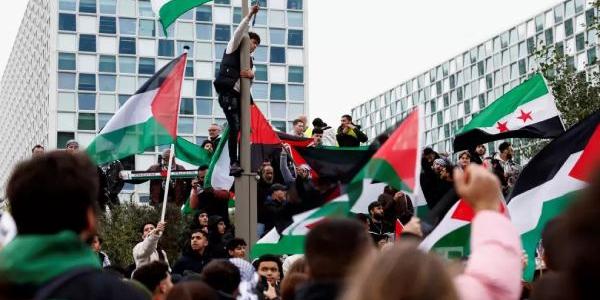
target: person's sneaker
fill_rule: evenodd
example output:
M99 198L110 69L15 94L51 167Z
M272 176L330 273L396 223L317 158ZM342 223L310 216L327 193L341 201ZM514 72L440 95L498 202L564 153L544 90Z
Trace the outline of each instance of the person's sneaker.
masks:
M244 170L240 167L239 163L235 162L230 165L230 169L229 176L240 177L242 174Z

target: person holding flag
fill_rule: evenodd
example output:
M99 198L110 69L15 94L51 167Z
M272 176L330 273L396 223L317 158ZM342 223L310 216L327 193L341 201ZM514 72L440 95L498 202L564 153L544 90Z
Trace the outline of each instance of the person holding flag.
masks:
M245 33L247 32L250 20L259 10L259 5L254 5L249 13L240 23L228 44L223 56L219 72L214 82L215 89L219 94L218 102L223 110L227 120L229 129L228 146L230 161L230 176L240 176L243 171L239 163L238 150L238 134L240 130L241 109L240 78L245 78L254 79L254 73L252 70L252 59L249 70L241 70L241 43ZM260 43L260 39L259 35L253 32L249 32L250 42L250 53L253 53Z

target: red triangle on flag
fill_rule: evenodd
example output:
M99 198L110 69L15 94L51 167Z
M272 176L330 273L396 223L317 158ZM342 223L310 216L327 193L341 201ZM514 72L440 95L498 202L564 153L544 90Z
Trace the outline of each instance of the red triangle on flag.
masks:
M458 205L450 218L464 221L471 222L475 215L475 212L468 202L467 202L461 198L459 201ZM506 206L503 201L500 205L499 212L503 214L506 214Z
M273 144L277 145L281 144L281 141L271 125L264 116L257 106L253 104L251 107L251 143L256 144Z
M402 233L404 229L404 225L401 223L399 219L396 219L395 226L395 240L401 239L400 238Z
M574 166L570 171L569 176L584 181L589 182L594 171L600 169L600 124L595 130L584 149L583 152Z

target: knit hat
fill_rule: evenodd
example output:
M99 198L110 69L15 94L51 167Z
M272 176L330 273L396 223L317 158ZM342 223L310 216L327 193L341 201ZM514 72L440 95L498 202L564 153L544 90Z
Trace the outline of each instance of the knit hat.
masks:
M74 139L71 139L67 141L65 145L65 147L69 147L69 145L74 144L77 146L79 146L79 145L78 141Z
M446 167L444 166L448 165L448 161L447 160L442 158L439 158L434 160L434 164L437 164L443 167Z

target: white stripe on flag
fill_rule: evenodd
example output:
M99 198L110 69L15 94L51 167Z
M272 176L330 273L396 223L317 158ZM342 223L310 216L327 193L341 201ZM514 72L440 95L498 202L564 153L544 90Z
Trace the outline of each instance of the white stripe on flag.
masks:
M153 116L152 111L152 103L159 89L154 89L140 94L136 94L130 97L125 103L108 122L99 134L115 131L133 125L144 123Z

